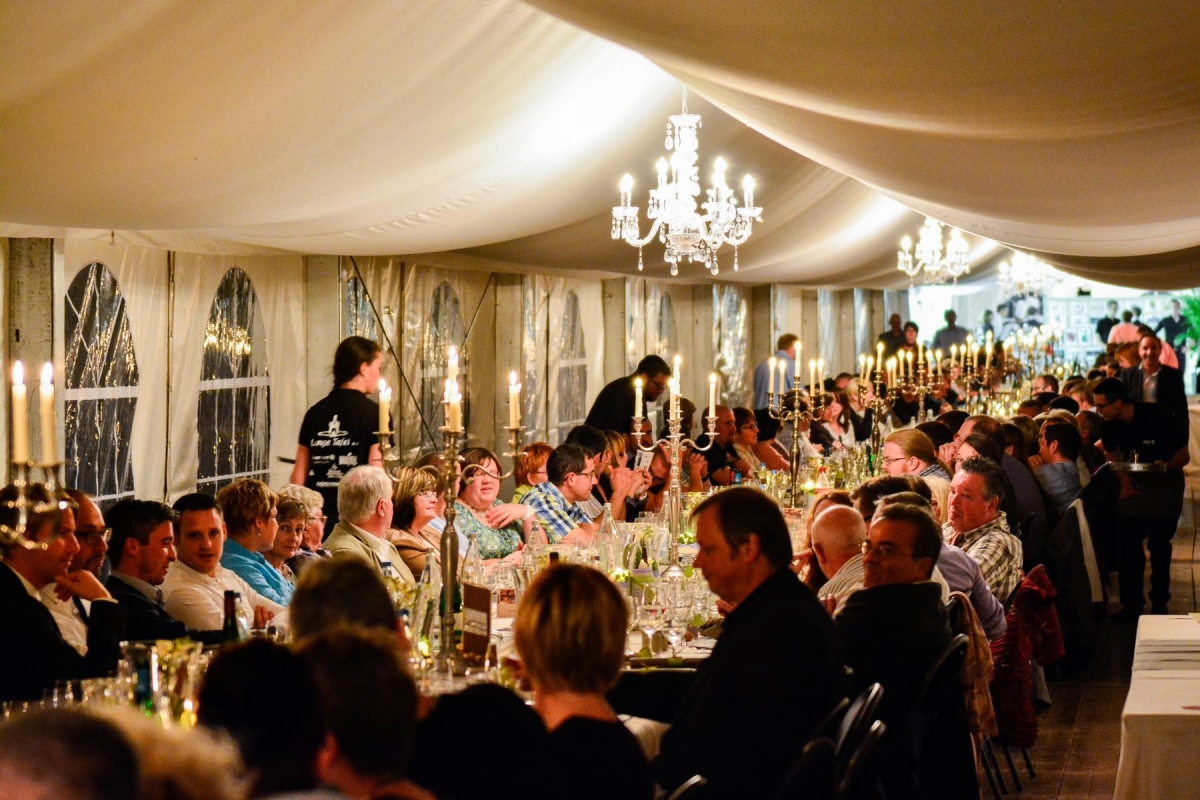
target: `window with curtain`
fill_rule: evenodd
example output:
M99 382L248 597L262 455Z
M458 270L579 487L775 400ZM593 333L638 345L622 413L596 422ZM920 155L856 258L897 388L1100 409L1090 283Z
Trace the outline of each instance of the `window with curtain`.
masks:
M90 494L103 511L121 498L134 495L130 439L138 394L139 375L133 340L130 333L125 300L113 275L102 263L94 262L83 268L72 280L65 299L65 373L62 377L65 414L65 479L68 485ZM32 386L37 384L37 371L32 370Z
M355 275L345 281L343 305L343 338L356 335L380 342L378 325L368 292L362 281Z
M563 318L558 344L557 407L557 442L561 442L572 428L584 422L587 414L586 400L587 394L587 359L583 328L581 323L578 297L574 291L567 291L564 301Z
M421 416L428 424L422 427L424 440L421 445L422 452L440 448L443 442L430 439L430 432L444 424L444 412L443 399L445 388L446 367L449 347L452 345L460 349L458 383L464 398L463 423L469 430L470 400L466 388L468 384L469 360L462 350L463 338L463 321L460 302L456 292L449 282L443 281L435 289L431 298L422 340Z
M669 360L671 356L679 351L676 324L673 309L673 303L670 295L664 291L659 298L659 305L657 319L657 345L654 352Z
M215 294L205 332L197 421L199 460L196 491L212 494L237 479L247 477L267 480L269 475L270 386L264 332L255 291L248 275L236 266L225 274Z

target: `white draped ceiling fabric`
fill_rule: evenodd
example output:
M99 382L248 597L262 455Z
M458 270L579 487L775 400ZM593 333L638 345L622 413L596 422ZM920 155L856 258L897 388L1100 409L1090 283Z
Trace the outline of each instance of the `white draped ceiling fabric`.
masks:
M0 235L108 238L110 230L129 244L224 255L303 253L397 256L432 265L517 270L636 272L634 249L609 239L609 215L621 173L635 174L634 198L645 198L668 115L678 110L680 81L692 89L689 107L704 116L700 145L702 179L719 153L730 162L730 176L753 173L765 214L732 273L732 254L723 254L721 279L883 288L908 283L894 268L896 241L927 213L970 232L1034 252L1085 277L1155 289L1200 284L1200 3L929 3L916 7L875 2L564 0L376 0L242 3L181 0L92 0L55 6L0 0L5 68L0 73ZM998 248L973 238L975 263L994 261ZM647 277L663 277L660 249L646 250Z

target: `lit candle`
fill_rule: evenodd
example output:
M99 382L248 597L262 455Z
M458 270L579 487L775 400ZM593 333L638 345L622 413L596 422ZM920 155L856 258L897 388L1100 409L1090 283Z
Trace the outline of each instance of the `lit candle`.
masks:
M884 346L882 342L877 343L876 363L882 368L885 362L884 361L883 354Z
M817 371L818 385L823 389L824 381L823 376L824 360L819 358L817 361Z
M911 350L905 352L905 359L904 370L907 378L911 379L913 372L913 354Z
M642 379L638 377L634 379L635 393L635 406L633 414L634 417L641 418L643 409L643 402Z
M973 358L973 367L977 373L979 369L979 365L981 358L982 345L976 345Z
M925 347L923 341L918 341L918 350L917 359L918 363L925 361Z
M801 363L802 343L798 341L796 343L796 356L794 360L794 384L800 384L801 374Z
M22 363L18 360L14 364L12 371L12 436L13 444L12 461L22 463L29 462L27 391L24 381L24 371Z
M875 362L874 357L867 357L867 364L866 369L867 373L866 376L869 380L869 378L875 367Z
M938 349L935 353L936 362L937 366L937 370L939 377L944 374L942 364L943 358L943 354L942 350Z
M462 419L461 410L461 395L458 390L458 385L456 380L452 379L448 379L446 383L446 400L448 404L447 419L447 426L450 430L457 431L461 430L461 423Z
M378 431L384 434L390 433L389 424L389 414L390 404L392 397L392 390L387 385L385 380L381 378L379 382L378 425Z
M858 357L859 367L860 367L859 374L860 377L865 377L866 361L866 355L860 352Z
M630 207L631 192L633 181L632 176L627 173L621 179L619 184L621 200L621 205L625 207ZM661 187L663 175L665 171L660 165L659 177L660 175L660 185Z
M458 373L459 356L457 350L454 346L450 346L448 352L447 379L456 381Z
M517 380L517 374L514 370L510 372L509 397L509 428L516 428L520 427L520 394L522 386Z
M780 359L778 364L779 370L779 391L782 395L786 390L786 375L787 359Z
M717 394L716 390L717 386L717 376L715 372L710 374L709 379L709 405L710 409L716 409L716 398Z
M816 363L815 359L810 359L809 365L810 367L810 395L815 398L816 394Z
M952 344L950 350L950 366L952 370L956 365L956 357L958 350L957 344Z
M768 360L769 389L768 390L769 394L775 394L775 372L778 361L775 356L771 356Z
M674 367L673 376L676 380L676 385L674 389L674 393L678 393L679 380L681 376L681 355L675 354L673 361Z
M39 392L39 404L41 427L42 463L47 464L54 464L57 460L56 420L53 381L54 377L54 370L51 362L46 362L43 367Z

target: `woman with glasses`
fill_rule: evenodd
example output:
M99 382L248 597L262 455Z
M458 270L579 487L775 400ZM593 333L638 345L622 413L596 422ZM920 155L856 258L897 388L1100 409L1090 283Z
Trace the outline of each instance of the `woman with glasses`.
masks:
M285 498L292 498L298 500L305 505L307 512L306 525L297 551L287 562L288 567L298 577L306 566L314 560L330 558L332 554L321 546L324 539L326 517L323 511L324 497L317 491L295 484L287 484L277 492L281 502Z
M440 567L440 549L441 529L429 524L437 517L438 497L444 493L444 483L439 473L432 467L402 467L397 470L393 498L393 510L392 527L388 532L387 538L398 550L406 566L417 576L421 574L429 557L433 558L435 566Z
M545 442L535 442L523 447L514 469L514 480L516 487L511 502L517 505L533 486L548 481L548 475L546 465L553 448Z
M471 448L462 454L462 480L458 498L455 503L455 527L464 536L475 534L480 558L486 563L512 556L520 549L529 533L533 517L533 509L522 504L502 503L498 498L501 471L498 457L487 448Z
M733 447L738 457L749 466L751 474L756 473L762 467L763 463L756 453L755 448L758 443L758 425L754 412L747 408L738 407L733 409L736 428L736 433L733 439Z

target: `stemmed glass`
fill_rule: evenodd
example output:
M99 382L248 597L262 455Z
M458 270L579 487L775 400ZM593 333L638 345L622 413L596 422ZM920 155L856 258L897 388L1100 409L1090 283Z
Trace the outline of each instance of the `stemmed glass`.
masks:
M637 611L637 619L639 627L647 637L651 653L654 653L654 634L663 628L667 608L661 603L652 601L643 601Z
M684 641L687 632L689 620L689 606L685 603L679 603L671 608L663 633L666 640L671 650L671 658L677 658L680 644Z

